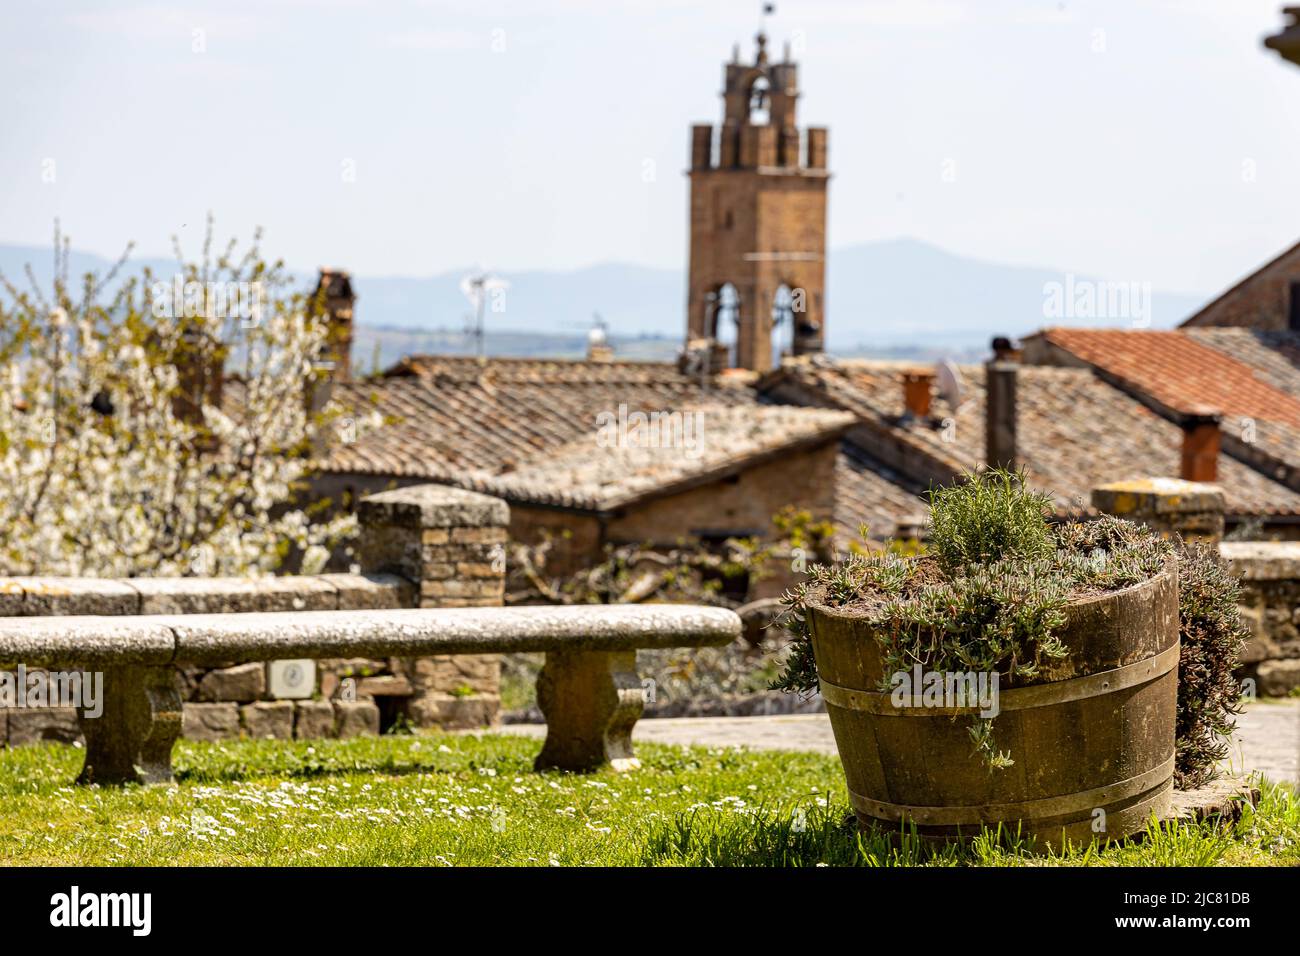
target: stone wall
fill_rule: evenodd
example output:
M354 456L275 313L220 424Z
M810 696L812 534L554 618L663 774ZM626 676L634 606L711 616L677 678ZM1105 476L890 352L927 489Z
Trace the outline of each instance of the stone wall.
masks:
M1224 542L1219 548L1233 570L1241 579L1243 591L1241 606L1244 620L1252 634L1243 655L1245 673L1256 680L1258 693L1269 696L1285 696L1300 687L1300 542Z
M1176 536L1216 547L1242 584L1241 615L1251 634L1242 655L1242 676L1256 679L1256 691L1263 696L1285 696L1300 687L1300 543L1285 541L1222 541L1224 498L1219 486L1166 478L1154 478L1116 483L1093 489L1092 504L1100 511L1148 525L1165 538Z
M361 526L356 552L366 572L257 578L171 578L115 579L30 577L0 579L0 616L131 615L370 609L377 608L497 606L503 602L505 526L510 518L504 501L442 486L414 486L363 499L358 510ZM499 715L499 660L494 656L302 661L300 673L316 675L308 690L276 688L272 677L287 664L229 662L219 667L177 667L177 680L184 704L184 735L193 739L346 737L376 733L402 721L416 727L462 728L495 724ZM43 740L76 741L81 735L73 709L0 708L0 743L21 744Z

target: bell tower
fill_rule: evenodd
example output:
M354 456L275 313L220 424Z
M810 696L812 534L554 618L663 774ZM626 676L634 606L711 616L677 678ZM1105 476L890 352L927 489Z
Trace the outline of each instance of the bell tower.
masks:
M798 355L822 351L824 339L824 295L827 171L827 129L809 127L802 136L795 117L798 98L797 65L790 60L788 44L781 63L769 63L766 34L759 32L754 63L741 64L738 45L724 71L722 127L692 126L688 300L688 339L714 341L735 336L734 366L765 372L779 363L781 350Z

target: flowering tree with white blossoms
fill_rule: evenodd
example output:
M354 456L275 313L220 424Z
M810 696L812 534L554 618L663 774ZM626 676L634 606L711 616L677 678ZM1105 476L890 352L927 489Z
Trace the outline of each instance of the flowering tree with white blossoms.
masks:
M109 576L253 575L273 572L293 553L305 572L320 570L332 546L353 532L353 519L342 515L315 521L293 502L309 467L311 451L331 427L332 408L311 399L324 373L318 361L330 345L321 302L293 290L281 262L267 264L259 250L260 232L241 256L233 240L214 260L210 218L201 261L187 264L174 239L179 275L160 282L146 270L142 277L120 277L127 254L105 275L87 274L77 286L68 277L69 243L55 233L53 289L42 291L29 265L27 290L0 276L0 574Z

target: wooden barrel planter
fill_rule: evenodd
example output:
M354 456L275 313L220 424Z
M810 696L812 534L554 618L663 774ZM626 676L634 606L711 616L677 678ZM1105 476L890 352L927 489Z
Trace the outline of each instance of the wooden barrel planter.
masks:
M1005 825L1033 842L1048 846L1123 838L1143 829L1153 812L1162 819L1170 810L1174 765L1179 633L1177 570L1172 565L1150 580L1129 588L1071 603L1060 635L1070 654L1044 668L1035 682L1013 685L1000 680L999 711L993 722L997 750L1010 752L1014 765L993 770L974 748L969 731L976 708L896 706L888 692L882 693L883 664L875 634L860 614L809 600L807 611L820 682L856 815L862 825L877 824L896 831L914 824L919 835L940 841L972 836L983 826Z

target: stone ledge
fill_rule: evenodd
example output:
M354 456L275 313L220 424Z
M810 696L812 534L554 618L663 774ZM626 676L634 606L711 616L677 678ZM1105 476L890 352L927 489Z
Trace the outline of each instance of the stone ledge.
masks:
M0 608L5 614L15 616L68 616L92 614L125 615L140 613L140 594L124 580L79 577L19 576L0 580Z
M1271 542L1225 541L1220 544L1220 553L1228 562L1233 573L1246 581L1271 581L1300 579L1300 542Z
M1147 478L1111 483L1094 488L1091 497L1093 508L1122 518L1135 514L1167 514L1171 515L1208 512L1222 512L1226 506L1222 488L1216 485L1169 478Z
M75 577L0 577L0 617L99 616L253 612L409 607L415 604L413 584L393 574L326 574L273 576L257 578L206 577L106 579Z
M358 504L357 515L362 525L384 524L418 528L443 528L506 527L509 522L509 507L503 499L444 485L426 484L405 487L366 496Z
M316 610L323 610L337 607L338 591L329 584L311 576L269 576L261 578L155 578L130 579L130 583L141 593L141 614L181 614Z
M360 574L344 573L326 573L315 577L336 589L338 610L376 609L410 607L417 603L414 585L407 579L398 575L383 573Z
M1229 775L1213 780L1196 790L1173 790L1171 815L1165 819L1183 822L1201 822L1214 818L1229 822L1239 819L1246 804L1256 806L1261 796L1261 790L1247 777Z

